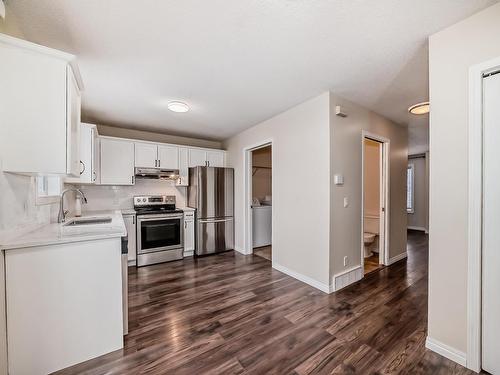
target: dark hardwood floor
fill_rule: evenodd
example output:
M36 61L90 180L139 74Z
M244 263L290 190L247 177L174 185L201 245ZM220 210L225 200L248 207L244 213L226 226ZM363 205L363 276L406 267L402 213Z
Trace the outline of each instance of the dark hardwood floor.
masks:
M58 374L362 374L470 374L468 370L424 348L427 320L427 236L420 233L409 233L409 258L369 274L361 281L339 292L328 295L271 268L270 262L259 256L244 256L231 252L220 255L176 262L130 270L130 332L125 341L124 349L58 372Z

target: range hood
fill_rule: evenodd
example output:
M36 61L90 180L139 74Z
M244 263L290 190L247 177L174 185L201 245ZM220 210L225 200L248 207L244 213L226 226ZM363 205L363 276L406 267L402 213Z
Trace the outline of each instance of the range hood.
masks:
M175 169L150 168L135 168L135 175L137 179L156 179L173 180L177 180L179 177L179 170Z

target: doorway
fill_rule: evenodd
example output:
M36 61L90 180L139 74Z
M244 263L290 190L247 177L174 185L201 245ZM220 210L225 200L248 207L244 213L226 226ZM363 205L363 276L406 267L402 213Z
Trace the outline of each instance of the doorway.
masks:
M247 249L246 253L250 253L272 262L272 239L273 197L272 193L273 189L273 185L272 144L268 142L261 145L250 148L245 150L246 168L246 186L247 208L246 243Z
M362 140L362 169L363 173L362 186L362 204L361 221L362 225L361 242L361 263L363 266L364 275L382 269L387 263L387 232L388 220L386 216L386 211L388 200L388 153L389 141L385 138L364 133Z

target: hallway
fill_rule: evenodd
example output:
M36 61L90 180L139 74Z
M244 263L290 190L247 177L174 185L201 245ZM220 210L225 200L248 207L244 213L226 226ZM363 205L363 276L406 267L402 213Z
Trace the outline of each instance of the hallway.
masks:
M130 272L130 330L124 349L59 372L59 374L244 374L322 374L327 373L386 374L391 373L410 374L470 374L468 370L424 348L427 322L427 236L419 232L409 231L409 258L366 276L362 281L334 294L328 295L271 268L270 262L258 256L244 256L233 252L181 262L175 262L137 269Z

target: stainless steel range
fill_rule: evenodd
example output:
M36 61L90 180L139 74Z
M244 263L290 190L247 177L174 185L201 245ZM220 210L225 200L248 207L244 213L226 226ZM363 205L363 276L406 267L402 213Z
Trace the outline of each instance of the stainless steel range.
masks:
M183 211L176 209L176 200L175 196L150 195L151 196L134 196L134 205L137 215L137 266L142 266L183 259Z

